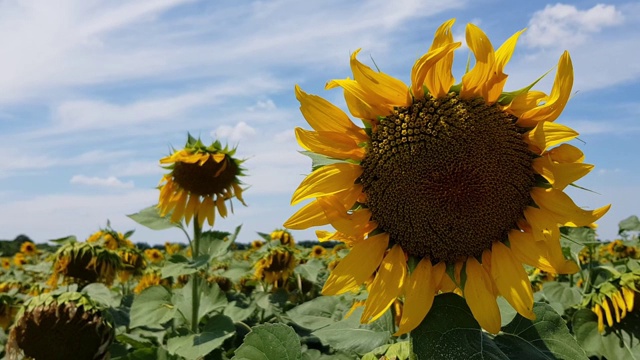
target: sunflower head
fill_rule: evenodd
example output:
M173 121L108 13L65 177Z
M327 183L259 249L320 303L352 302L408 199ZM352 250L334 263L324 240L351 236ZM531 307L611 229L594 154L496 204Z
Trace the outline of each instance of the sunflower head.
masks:
M149 261L154 264L158 264L164 260L164 255L158 249L153 248L149 249L145 249L144 254L148 261Z
M37 254L38 252L36 245L32 242L30 241L26 241L21 244L20 248L20 252L27 256L33 256Z
M15 254L13 258L13 264L18 268L22 268L22 266L28 263L28 260L26 258L24 253L20 252L19 252Z
M87 238L85 242L95 245L100 245L110 250L115 250L122 247L129 248L135 247L129 238L134 231L130 231L124 234L123 234L112 229L109 222L107 222L107 227L99 230L94 233Z
M313 199L284 223L288 229L303 229L331 224L338 231L322 235L322 240L339 240L351 247L351 251L331 273L322 291L326 295L339 294L355 289L375 274L361 320L366 323L380 317L398 297L404 297L404 312L397 335L405 333L419 325L429 310L436 293L452 291L464 296L473 314L483 328L493 333L500 331L500 314L495 298L500 294L524 317L533 318L533 294L523 263L551 273L574 273L579 269L574 262L563 257L560 242L560 226L590 226L609 210L609 205L592 211L581 209L564 192L565 188L588 173L594 166L583 163L584 156L578 148L565 143L579 135L574 130L554 122L562 112L571 94L573 71L571 59L567 51L560 57L551 94L531 90L535 83L520 90L503 92L507 77L504 71L522 31L516 32L496 50L483 31L470 23L466 29L466 42L475 59L474 65L457 84L452 74L454 51L462 44L453 40L451 19L440 26L428 51L415 62L410 74L411 85L359 62L356 50L350 58L352 78L329 80L326 89L342 87L348 110L364 125L359 127L339 108L318 96L310 95L295 86L302 114L313 130L295 129L298 144L321 159L293 194L292 204Z
M80 293L64 293L57 295L46 294L32 298L25 304L25 308L18 314L18 318L9 335L7 350L10 359L16 359L25 357L37 359L109 359L109 353L108 348L114 338L113 326L106 316L104 310L85 295Z
M5 270L9 270L11 267L11 259L7 257L4 257L0 258L0 266Z
M297 260L292 250L287 247L282 246L272 248L260 259L255 264L255 276L256 278L274 286L274 288L282 287L293 273L294 269L297 264Z
M120 262L119 277L121 281L126 281L132 276L136 276L141 274L143 270L147 267L147 263L142 253L139 249L135 248L121 248L117 250L117 253L120 258Z
M183 246L179 243L175 243L165 242L165 250L168 256L169 255L178 254L183 248Z
M187 224L194 218L198 220L200 227L206 218L210 226L213 226L216 212L223 218L227 216L227 208L225 202L235 197L244 205L240 177L244 175L244 170L241 166L244 160L234 159L236 149L224 148L218 140L207 146L189 134L187 142L183 149L174 150L173 154L160 160L169 173L163 176L159 185L160 193L158 207L162 217L171 212L171 221L178 222L184 219Z
M257 250L261 248L265 243L264 241L260 240L253 240L250 245L252 250Z
M271 231L270 237L272 241L279 241L282 245L286 246L293 247L295 246L295 242L293 237L289 231L282 229L277 229L272 232Z
M319 245L316 245L312 247L312 248L309 255L314 258L320 258L324 257L327 253L327 251L323 246Z
M158 271L153 270L145 273L140 279L138 283L134 289L134 293L138 294L147 288L152 286L159 285L168 285L166 281L163 284L163 279Z
M60 276L63 276L65 282L77 282L80 286L95 282L102 282L109 285L113 282L117 270L121 265L121 258L117 253L101 246L93 246L88 243L81 243L73 242L64 245L57 250L53 265L53 272L47 283L52 288L57 287Z

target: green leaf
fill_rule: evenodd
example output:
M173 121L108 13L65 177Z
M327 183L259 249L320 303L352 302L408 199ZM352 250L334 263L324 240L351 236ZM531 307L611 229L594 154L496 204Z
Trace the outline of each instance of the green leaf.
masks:
M48 241L53 242L59 245L63 245L69 243L76 242L77 240L76 236L72 235L70 235L68 236L50 240Z
M234 322L234 323L246 320L248 318L254 314L257 308L256 304L252 302L248 304L241 303L235 300L229 303L224 309L223 314L230 317Z
M319 154L313 152L307 151L299 151L300 153L309 157L312 161L312 172L323 166L338 163L343 163L346 161L342 160L336 159Z
M253 274L252 265L246 262L233 262L228 266L230 267L219 274L222 276L230 279L232 282L237 283L239 282L241 278L248 274Z
M378 360L384 355L386 359L407 360L411 357L411 347L409 341L403 341L393 344L387 344L382 346L375 349L371 352L364 355L361 360Z
M108 287L101 283L92 283L82 288L81 293L88 295L92 300L104 305L106 307L117 308L120 304L122 298L117 292L111 291Z
M223 309L227 306L228 302L225 295L216 283L209 284L201 279L199 279L198 291L199 295L198 322L201 322L204 317L214 311ZM193 306L192 302L193 278L191 278L183 288L174 290L172 301L180 312L184 317L187 324L191 327Z
M519 315L508 325L502 328L502 332L494 338L495 342L504 353L511 359L580 359L587 360L586 354L569 332L565 322L548 304L540 303L535 303L533 311L536 316L535 320L530 320Z
M546 298L550 302L556 302L562 304L563 310L571 307L578 304L582 301L582 295L580 291L575 287L571 287L568 283L552 282L547 282L543 284L543 292Z
M226 339L234 335L235 328L231 319L223 315L216 315L211 318L201 333L171 338L167 342L167 348L170 353L179 355L187 359L198 359L203 357L215 349L221 347Z
M289 326L282 324L267 324L255 326L246 336L243 343L235 352L234 360L297 360L302 358L301 346L299 338L293 329Z
M141 326L145 326L153 328L162 328L162 325L174 317L176 309L171 300L172 295L170 291L164 287L157 285L148 288L144 290L135 298L131 307L130 317L130 327L133 328Z
M498 347L487 333L483 332L463 298L453 293L445 293L435 297L434 302L431 309L421 324L411 332L413 351L417 356L419 360L432 359L502 359L507 360L508 358Z
M287 314L294 323L309 330L314 331L335 323L338 319L334 318L337 309L341 304L339 297L329 296L321 296L304 303L288 311Z
M116 336L116 341L130 345L134 348L144 348L153 346L153 342L149 339L133 334L125 333Z
M227 253L229 247L233 244L241 226L236 228L235 236L230 236L230 234L226 232L210 231L204 232L200 240L200 253L209 255L212 259L223 255Z
M580 309L574 315L572 319L573 331L578 342L583 348L589 356L603 356L609 359L615 359L636 360L640 359L640 343L637 339L637 336L630 336L626 331L620 331L619 335L614 332L599 333L597 323L597 315L588 309ZM637 320L633 326L637 327Z
M363 311L363 307L359 307L346 319L339 321L315 331L312 334L316 336L321 340L323 344L329 345L335 349L358 354L365 354L386 343L389 339L391 335L390 331L385 329L388 320L387 316L391 316L389 311L379 319L372 323L364 325L359 323Z
M295 268L294 272L307 280L316 284L318 275L322 270L327 269L322 260L316 259L310 259L307 263L300 265Z
M175 227L182 227L179 224L171 222L169 214L163 217L160 216L156 205L153 205L142 210L137 213L126 215L131 219L144 226L153 230L163 230Z
M183 275L189 275L194 273L208 265L210 259L209 255L202 255L192 260L183 257L179 255L173 255L166 264L162 267L161 272L161 278L173 277L177 277Z
M569 247L572 253L576 254L580 252L584 247L590 244L598 243L596 236L595 230L587 227L561 227L560 229L562 237L560 241L562 247Z
M621 234L627 231L640 231L640 220L637 216L633 215L619 222L619 230L618 234Z

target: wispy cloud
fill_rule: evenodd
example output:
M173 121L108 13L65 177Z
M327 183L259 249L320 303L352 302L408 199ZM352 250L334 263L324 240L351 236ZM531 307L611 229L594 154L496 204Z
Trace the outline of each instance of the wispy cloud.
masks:
M104 177L106 178L96 177L90 177L83 175L74 175L70 180L70 184L76 184L92 186L123 189L135 187L133 181L122 182L121 180L114 176Z

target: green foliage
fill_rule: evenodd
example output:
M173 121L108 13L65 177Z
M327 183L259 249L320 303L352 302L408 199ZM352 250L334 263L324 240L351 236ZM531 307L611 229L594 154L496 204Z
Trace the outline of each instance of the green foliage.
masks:
M170 214L163 217L159 215L158 209L156 205L153 205L142 210L137 213L126 215L130 218L136 222L150 229L155 230L163 230L176 227L180 227L180 225L176 223L171 222L170 218Z
M298 360L302 358L301 346L298 337L295 332L291 327L281 324L266 324L264 325L259 325L251 329L251 332L246 336L242 345L235 352L234 360Z

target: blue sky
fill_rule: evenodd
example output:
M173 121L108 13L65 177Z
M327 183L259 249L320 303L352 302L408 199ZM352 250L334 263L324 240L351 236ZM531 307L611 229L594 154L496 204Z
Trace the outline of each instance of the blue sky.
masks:
M117 0L0 0L0 151L4 159L0 172L0 239L12 239L22 232L39 242L72 234L83 240L110 220L116 231L136 230L133 240L146 242L185 241L179 231L148 231L125 216L157 202L158 192L155 188L164 171L157 161L185 143L187 131L209 142L215 137L238 147L238 155L247 159L247 208L235 203L235 213L224 219L217 218L216 229L229 231L243 223L239 241L247 242L257 238L256 231L269 232L278 227L298 208L288 205L292 193L310 169L310 159L300 154L293 130L296 126L309 128L299 112L293 91L294 83L345 108L341 90L324 91L326 80L350 76L349 54L361 47L360 60L371 64L371 57L381 70L408 82L412 62L429 48L434 30L444 21L455 16L454 37L463 41L466 22L481 26L496 47L520 28L527 28L506 71L509 75L506 90L520 89L554 66L563 50L570 50L575 69L574 95L559 121L579 131L581 139L571 142L585 152L586 162L597 165L594 171L577 183L599 194L573 189L568 191L577 204L589 209L612 203L612 210L599 222L599 238L614 239L620 219L639 213L640 183L637 139L640 132L640 61L640 4L636 2L567 2L475 0L422 1L418 0L326 1L277 0L273 1ZM459 81L469 52L464 46L456 52L454 74ZM312 230L293 232L297 240L316 238ZM553 73L535 87L549 93Z

